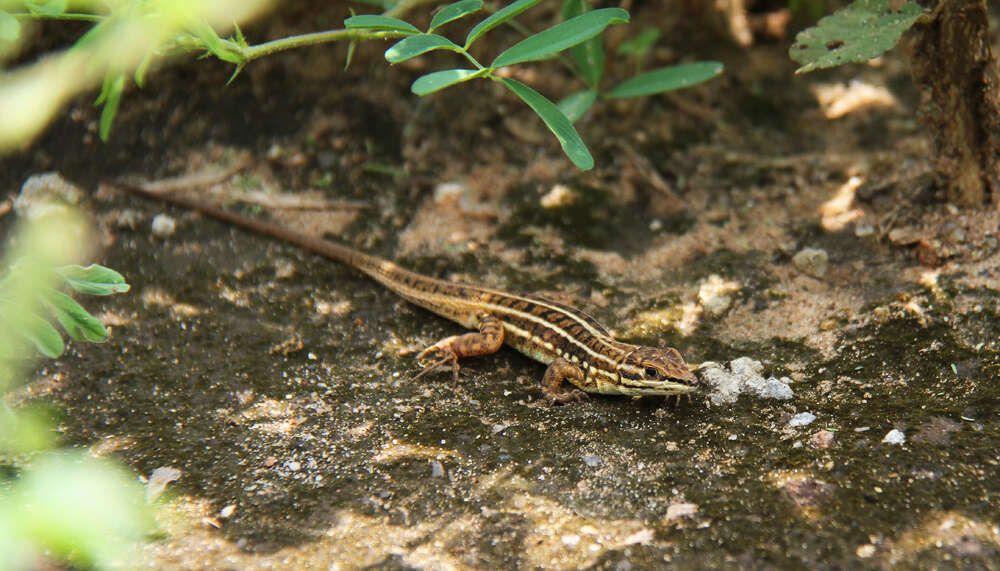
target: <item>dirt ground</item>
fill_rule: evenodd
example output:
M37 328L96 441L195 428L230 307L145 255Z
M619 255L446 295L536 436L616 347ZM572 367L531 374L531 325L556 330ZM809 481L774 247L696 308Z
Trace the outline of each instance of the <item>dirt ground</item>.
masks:
M126 275L131 294L84 301L113 331L105 345L73 345L64 357L40 366L26 394L58 405L64 443L116 456L141 476L163 466L181 470L158 517L163 531L139 552L143 566L173 569L531 568L782 567L995 567L1000 553L1000 479L996 478L1000 424L1000 212L960 210L944 202L925 163L930 151L914 119L915 96L903 56L896 52L874 63L796 77L782 41L739 47L658 6L635 3L632 26L609 32L612 46L648 24L666 29L646 67L712 59L725 63L725 74L702 86L665 96L601 103L576 125L598 162L590 173L575 170L536 116L498 85L474 81L421 99L408 92L412 79L452 61L444 55L389 68L380 57L385 44L362 44L345 72L343 44L300 49L254 62L228 87L229 66L208 59L166 67L125 97L109 143L100 143L91 95L74 101L34 145L0 162L1 188L12 195L31 174L53 171L84 189L104 247L98 261ZM510 350L467 362L457 387L446 373L415 381L418 350L461 328L411 305L347 268L205 218L117 191L109 183L125 177L147 180L352 245L427 274L516 291L548 293L591 313L623 341L676 346L692 365L747 357L792 391L785 401L706 386L688 402L606 397L554 408L543 402L539 383L544 367ZM347 14L339 5L320 14L303 1L245 30L251 43L337 25ZM515 76L555 99L580 87L558 62L521 65ZM616 82L633 73L633 63L609 59L608 75ZM150 227L159 214L176 222L175 232L158 236ZM485 49L500 50L515 34L498 29ZM554 20L544 7L524 22L537 29Z

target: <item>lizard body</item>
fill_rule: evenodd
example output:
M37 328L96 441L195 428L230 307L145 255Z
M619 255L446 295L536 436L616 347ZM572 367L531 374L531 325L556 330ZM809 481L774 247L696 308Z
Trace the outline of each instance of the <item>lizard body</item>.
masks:
M338 244L271 223L233 213L198 201L159 193L131 184L118 184L128 191L173 204L300 247L349 266L367 275L404 299L477 332L446 338L424 350L418 358L437 352L439 360L426 367L417 378L445 363L450 363L456 380L458 376L458 359L495 353L503 343L548 366L542 381L544 395L551 402L568 402L585 398L587 393L614 395L678 395L693 392L697 381L676 349L632 345L615 340L596 320L580 310L536 296L516 294L489 288L440 280L407 270L390 261ZM573 384L579 390L564 390L564 381Z

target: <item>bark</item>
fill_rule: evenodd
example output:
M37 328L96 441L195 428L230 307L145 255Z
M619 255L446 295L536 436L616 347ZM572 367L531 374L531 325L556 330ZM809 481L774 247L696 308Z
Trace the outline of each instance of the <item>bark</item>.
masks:
M991 202L994 207L1000 208L1000 81L996 60L989 45L988 22L985 0L934 0L929 7L935 8L936 16L927 23L919 23L912 28L911 58L911 74L921 97L921 104L918 115L933 144L935 165L939 184L946 189L949 202L968 207L981 207Z

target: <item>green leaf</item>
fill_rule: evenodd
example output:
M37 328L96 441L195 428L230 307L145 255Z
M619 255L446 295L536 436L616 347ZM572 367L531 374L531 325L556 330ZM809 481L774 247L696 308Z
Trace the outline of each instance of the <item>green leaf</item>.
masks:
M189 25L191 32L199 38L204 43L207 50L221 60L235 64L243 63L243 58L237 53L229 49L229 44L220 37L218 35L215 29L206 22L202 20L198 20Z
M648 53L652 47L657 42L661 35L660 29L654 28L646 28L636 36L621 43L616 50L617 55L641 57Z
M605 61L604 44L599 34L569 49L579 74L591 87L598 85L603 74ZM563 20L567 20L591 11L588 0L563 0L562 11Z
M233 40L239 46L244 48L248 48L249 46L243 34L241 29L238 24L234 22L234 33Z
M415 80L411 86L411 90L413 93L421 96L429 94L457 83L466 81L485 74L486 70L456 69L435 72L421 76Z
M629 16L627 12L619 8L606 8L589 12L561 23L527 38L501 53L491 64L491 68L495 68L544 59L556 53L585 41L600 33L610 24L628 22Z
M540 0L517 0L494 13L475 26L468 34L464 47L468 49L474 41L487 32L505 22L509 21L540 2Z
M583 116L596 100L598 94L596 90L592 89L580 91L569 96L559 102L558 107L569 120L575 123L579 118Z
M668 67L655 70L638 75L620 84L610 91L606 96L614 98L627 98L644 96L688 87L703 82L720 74L723 70L723 64L709 61Z
M816 69L832 67L851 62L864 62L881 55L895 46L902 34L915 23L922 13L921 6L909 1L894 11L889 5L889 0L857 0L837 12L820 20L817 25L800 32L789 51L791 59L805 65L796 70L796 74L805 73Z
M67 265L55 269L71 287L78 292L93 295L109 295L117 293L123 293L129 291L130 287L123 276L114 270L95 264L84 267L77 265Z
M154 529L149 508L143 499L144 491L134 475L106 459L89 458L85 453L52 453L34 456L31 466L18 474L18 480L7 486L11 493L5 495L0 519L6 516L16 523L14 538L19 539L19 547L27 545L33 558L28 560L37 567L35 548L53 560L65 559L67 568L106 569L123 566L144 536Z
M41 295L55 315L57 320L72 338L79 341L102 342L106 340L108 334L102 323L96 318L88 313L80 304L64 293L51 289L43 290Z
M111 76L110 71L105 80L105 88L100 95L98 101L103 101L103 107L100 120L99 129L99 135L102 141L107 142L112 124L125 86L125 74L121 72Z
M429 51L440 49L447 49L453 51L461 51L459 47L446 38L442 36L434 34L418 34L403 39L392 46L385 53L386 60L391 64L396 64L420 55Z
M67 8L68 0L50 0L46 1L25 1L23 5L33 14L52 16L63 14Z
M38 351L49 358L59 357L64 351L65 347L62 337L54 327L45 320L33 315L27 314L19 316L19 321L15 326L15 332L34 344Z
M145 77L148 70L154 59L154 55L152 51L147 51L137 67L133 75L133 78L137 86L141 89L144 85Z
M499 80L533 109L542 119L559 141L565 153L576 166L582 170L588 170L594 167L594 160L570 120L560 111L558 107L546 98L529 87L515 80L508 78Z
M465 16L481 9L483 5L482 0L459 0L440 9L432 18L428 31L431 32L444 24Z
M13 46L20 36L21 27L18 19L5 11L0 10L0 58Z
M91 48L96 43L100 42L107 32L112 31L117 24L117 19L107 18L93 25L89 30L88 30L71 46L70 51L81 50L85 50Z
M366 29L376 31L396 31L403 32L420 33L420 30L408 22L395 18L377 15L358 15L347 18L344 22L346 29Z
M348 70L350 65L352 62L354 53L356 48L357 42L353 40L349 42L346 56L345 60L344 71Z

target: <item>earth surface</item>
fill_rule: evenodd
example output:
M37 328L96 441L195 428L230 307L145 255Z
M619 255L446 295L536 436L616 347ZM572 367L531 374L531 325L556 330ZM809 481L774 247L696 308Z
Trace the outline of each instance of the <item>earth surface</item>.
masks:
M408 90L413 78L456 63L450 56L423 57L391 68L383 60L384 42L361 43L345 71L346 44L295 49L253 62L228 86L231 66L210 59L174 62L125 95L109 143L99 141L92 93L73 101L37 141L0 161L0 185L13 196L30 175L52 172L80 187L101 241L96 261L126 275L130 294L82 300L113 332L102 345L73 344L62 358L41 364L22 394L57 405L63 444L115 457L143 478L166 466L181 472L160 502L160 534L139 549L144 567L190 569L508 568L875 567L993 568L1000 556L1000 374L1000 211L960 209L946 203L927 165L930 148L913 116L917 100L901 49L873 62L795 77L785 41L763 38L744 48L678 6L635 3L632 24L608 31L609 51L647 26L665 31L644 61L609 55L606 78L610 86L645 68L718 59L726 72L701 86L666 95L600 102L576 125L597 161L593 171L576 171L536 115L497 83L476 80L420 99ZM705 384L691 399L600 397L564 406L548 406L538 384L545 367L509 349L465 362L457 386L446 371L415 381L418 351L462 328L405 302L356 272L305 252L114 188L123 179L142 181L351 245L429 275L555 298L586 310L624 341L656 346L661 340L681 351ZM347 7L295 2L243 30L252 43L341 25ZM519 65L511 75L556 100L581 88L577 79L557 61ZM787 384L786 398L766 398L724 377L749 363L757 380ZM556 22L555 7L542 5L522 20L533 30ZM497 53L519 36L500 28L483 40L483 51Z

